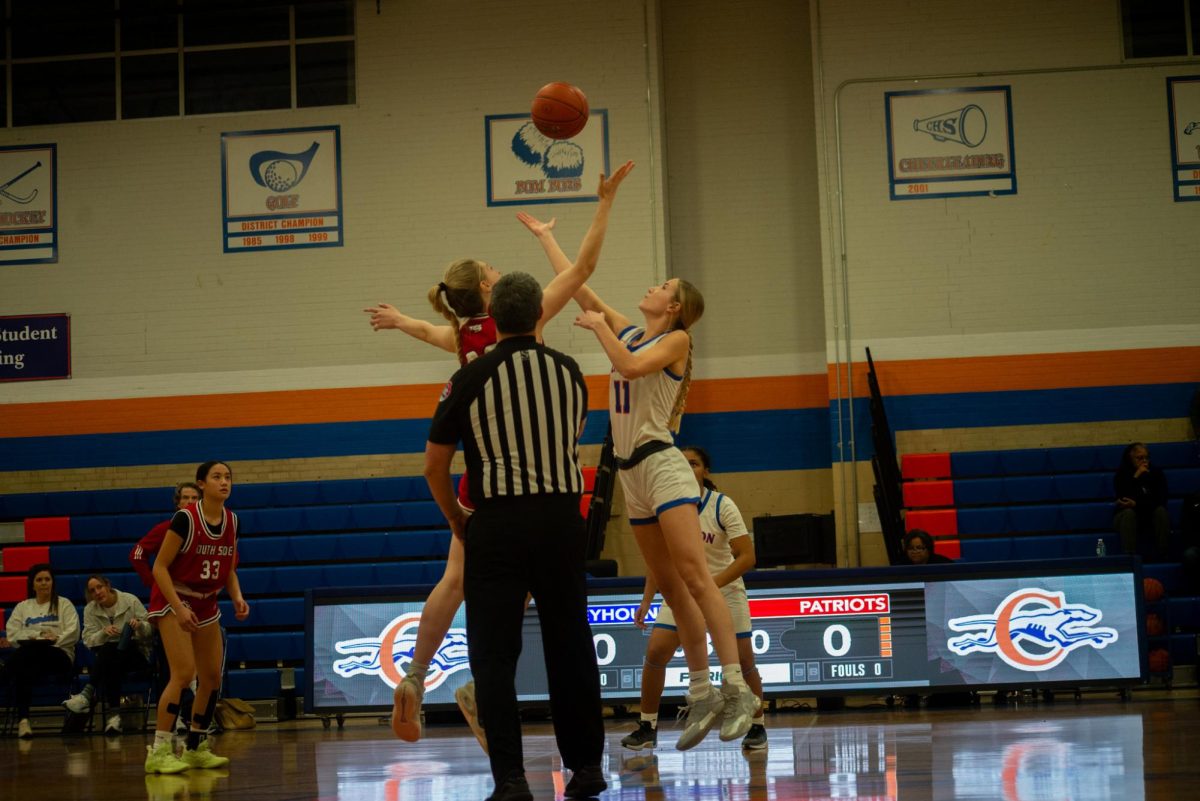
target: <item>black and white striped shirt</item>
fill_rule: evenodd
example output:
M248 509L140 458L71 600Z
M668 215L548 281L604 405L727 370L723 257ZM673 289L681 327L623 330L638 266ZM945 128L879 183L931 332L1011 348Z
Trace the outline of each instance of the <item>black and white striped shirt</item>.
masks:
M493 350L460 369L447 384L432 421L429 441L444 445L462 443L466 462L470 498L477 506L490 499L538 494L580 494L584 490L577 445L586 417L588 394L579 366L571 357L541 345L531 336L516 336L502 339Z

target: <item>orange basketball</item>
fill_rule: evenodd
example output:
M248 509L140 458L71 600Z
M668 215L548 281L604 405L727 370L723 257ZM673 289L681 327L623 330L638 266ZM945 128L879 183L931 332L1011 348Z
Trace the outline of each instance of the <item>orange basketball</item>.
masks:
M1152 578L1145 578L1143 583L1145 600L1152 603L1161 600L1165 593L1163 585L1158 579Z
M1170 668L1171 662L1169 653L1166 649L1159 648L1149 651L1148 658L1148 666L1150 671L1154 673L1166 673Z
M552 82L544 86L539 90L532 103L531 110L532 121L541 133L552 139L567 139L576 135L583 129L588 120L589 108L587 98L578 87L564 82Z
M1146 620L1146 628L1148 636L1157 636L1162 635L1165 631L1165 624L1163 619L1159 614L1152 613L1147 615Z

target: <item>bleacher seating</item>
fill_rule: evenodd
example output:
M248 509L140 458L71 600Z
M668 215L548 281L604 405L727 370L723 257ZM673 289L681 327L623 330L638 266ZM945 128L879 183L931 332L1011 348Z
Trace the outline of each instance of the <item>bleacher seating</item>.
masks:
M228 633L229 696L252 699L279 697L281 685L280 669L294 669L296 688L304 687L304 590L317 587L434 584L441 576L452 536L422 477L381 478L235 485L230 505L240 519L238 578L251 610L246 621L236 621L230 600L221 599L222 621ZM87 577L98 572L110 578L115 588L135 594L146 603L149 592L128 563L130 548L151 528L169 517L173 487L0 495L0 522L25 520L26 541L0 550L6 568L0 576L0 621L11 606L25 597L26 579L23 572L30 564L47 559L56 569L59 593L77 603L81 620ZM585 486L591 491L596 469L584 468ZM4 557L11 552L15 571Z
M901 459L906 530L921 528L933 535L937 551L952 558L975 562L1095 557L1098 540L1104 540L1107 554L1121 553L1120 539L1114 530L1113 477L1125 447L1121 445L1091 446L904 455ZM1196 663L1197 633L1200 629L1200 598L1183 595L1183 574L1178 564L1146 564L1144 574L1161 579L1168 595L1161 611L1167 617L1169 631L1161 638L1176 665ZM1178 526L1183 496L1200 489L1200 453L1195 442L1148 443L1152 464L1164 470L1170 494L1168 509L1174 525Z

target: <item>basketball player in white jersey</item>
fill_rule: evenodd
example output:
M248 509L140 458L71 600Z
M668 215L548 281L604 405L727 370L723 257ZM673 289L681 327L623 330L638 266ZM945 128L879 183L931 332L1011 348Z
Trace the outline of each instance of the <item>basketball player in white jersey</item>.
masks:
M688 723L677 744L679 751L694 747L719 722L723 741L743 738L760 703L742 676L731 614L706 565L697 509L699 486L686 460L673 443L690 384L692 343L689 328L702 316L704 303L698 289L682 279L672 279L650 289L638 304L645 321L640 327L606 304L586 285L574 295L583 311L574 324L593 331L613 365L609 387L613 443L632 527L649 574L673 610L689 668ZM725 676L719 693L710 683L705 632L706 625ZM542 240L556 272L572 263L564 255L556 257ZM537 234L537 222L526 215L521 220Z

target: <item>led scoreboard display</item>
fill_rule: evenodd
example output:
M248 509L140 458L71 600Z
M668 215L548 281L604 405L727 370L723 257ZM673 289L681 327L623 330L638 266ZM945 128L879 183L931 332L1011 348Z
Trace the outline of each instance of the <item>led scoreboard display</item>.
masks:
M1143 678L1140 565L1130 558L1096 559L1081 576L1076 561L822 571L753 573L747 582L751 621L750 641L767 697L955 686L988 687L1135 682ZM326 712L387 709L412 653L427 587L312 590L308 597L306 708ZM644 631L633 624L641 598L640 579L608 579L590 583L588 612L604 698L610 702L631 701L639 697L646 642L660 605L651 606ZM430 666L424 703L433 706L454 704L453 691L470 679L464 612L461 608ZM523 649L517 672L517 696L526 703L548 699L544 662L543 640L534 606L523 621ZM681 695L689 680L681 649L667 666L666 693ZM721 674L710 645L710 666L716 680Z

